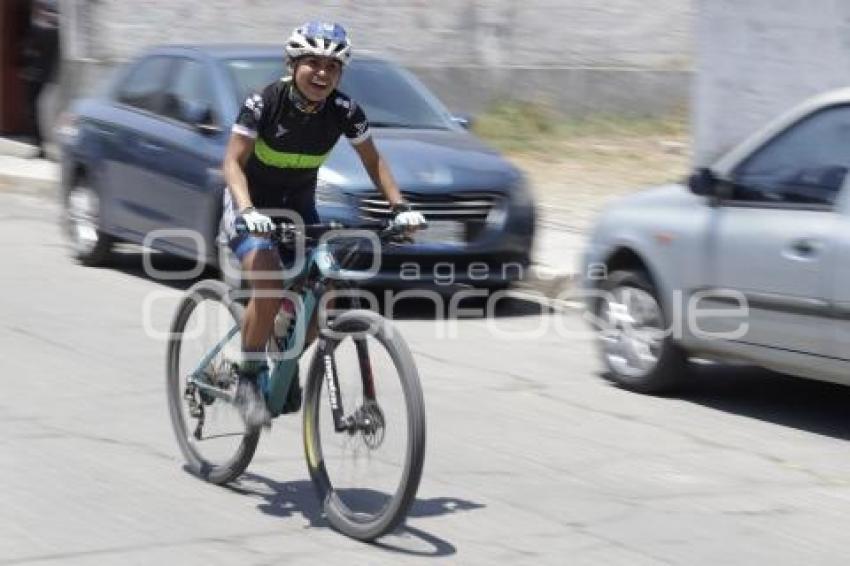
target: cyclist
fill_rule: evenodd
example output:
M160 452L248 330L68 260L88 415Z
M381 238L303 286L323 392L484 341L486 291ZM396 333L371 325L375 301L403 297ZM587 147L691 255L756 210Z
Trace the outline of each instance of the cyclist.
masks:
M266 86L261 93L250 95L243 104L233 127L223 163L224 174L228 187L224 195L223 231L230 247L241 262L243 274L254 290L246 307L242 328L244 358L239 370L237 400L246 423L252 426L268 423L270 416L257 380L268 368L261 355L271 334L275 317L281 305L281 277L269 277L269 273L282 271L281 259L269 237L274 222L263 209L286 209L299 215L304 224L319 223L314 197L319 167L342 134L348 138L373 182L392 206L394 223L414 230L425 223L424 217L404 202L387 164L374 146L364 111L357 103L336 89L344 68L351 56L351 43L344 28L338 24L312 21L294 29L285 47L286 61L290 75ZM294 402L286 404L296 410L300 405L300 386L296 381L291 387Z

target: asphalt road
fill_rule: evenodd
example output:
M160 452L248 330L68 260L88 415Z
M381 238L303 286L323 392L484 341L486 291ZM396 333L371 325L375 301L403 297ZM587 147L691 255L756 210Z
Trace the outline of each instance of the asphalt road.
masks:
M330 529L321 515L303 461L299 417L282 417L264 437L249 473L229 490L204 483L185 471L168 420L164 383L164 343L144 328L165 329L184 282L164 284L145 277L138 251L125 251L112 269L86 269L71 262L57 226L57 208L51 201L0 192L2 283L0 299L0 565L201 564L518 564L623 565L688 564L846 564L846 530L850 520L850 389L745 369L702 367L680 397L654 398L623 392L602 379L590 336L576 311L555 314L518 299L500 306L497 318L470 317L448 324L434 320L420 304L402 308L397 323L412 348L423 378L429 429L424 478L406 528L374 545L356 543ZM178 269L181 263L163 259L163 268Z

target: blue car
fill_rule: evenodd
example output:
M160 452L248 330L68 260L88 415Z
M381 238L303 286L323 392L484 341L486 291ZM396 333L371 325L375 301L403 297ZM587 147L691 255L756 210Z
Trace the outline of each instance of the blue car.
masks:
M171 46L152 49L121 69L100 95L74 102L58 131L62 149L61 179L68 233L77 259L88 266L108 263L113 244L121 240L221 266L230 250L217 242L224 182L220 166L233 121L245 96L284 74L282 54L277 46ZM503 287L522 276L529 264L535 223L533 199L521 172L467 131L468 123L454 116L410 73L389 61L363 56L353 61L343 74L340 89L362 104L370 121L376 145L388 161L405 198L429 220L429 228L418 233L415 242L384 251L379 270L369 283L391 286L425 286L460 283L483 287ZM374 223L390 216L388 203L379 195L349 143L338 143L321 169L316 195L322 221L337 220L348 226Z

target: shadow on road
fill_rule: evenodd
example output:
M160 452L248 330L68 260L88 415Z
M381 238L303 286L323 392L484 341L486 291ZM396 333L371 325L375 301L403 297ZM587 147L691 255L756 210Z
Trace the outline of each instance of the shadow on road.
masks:
M758 368L710 364L695 366L687 381L675 395L676 398L731 413L844 440L850 440L850 410L850 388L840 385L798 378Z
M231 490L241 494L262 498L263 502L257 506L262 512L278 517L291 517L299 515L307 521L310 527L329 528L329 524L324 517L312 482L306 480L279 482L254 473L245 473L238 483L227 487ZM406 525L396 531L393 536L388 536L376 541L375 545L386 550L403 554L427 557L442 557L456 554L456 548L449 542L417 528ZM407 516L413 518L432 517L479 509L485 506L481 504L454 498L416 499ZM387 495L369 490L339 490L344 500L350 501L354 498L376 502L383 502ZM427 549L421 549L423 542Z

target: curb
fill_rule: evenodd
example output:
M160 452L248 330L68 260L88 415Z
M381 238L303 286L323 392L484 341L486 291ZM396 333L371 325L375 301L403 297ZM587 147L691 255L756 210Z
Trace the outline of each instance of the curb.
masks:
M529 291L549 299L570 300L570 294L579 284L579 277L577 273L559 270L540 264L532 264L525 279L516 283L515 289L525 291Z
M29 159L34 157L37 153L37 149L35 146L8 138L0 137L0 156L6 156L24 159Z
M58 194L59 178L59 164L43 159L22 158L8 155L0 155L0 191L46 196L51 197Z
M58 181L53 179L47 179L17 176L0 172L0 192L23 194L52 198L58 194Z

